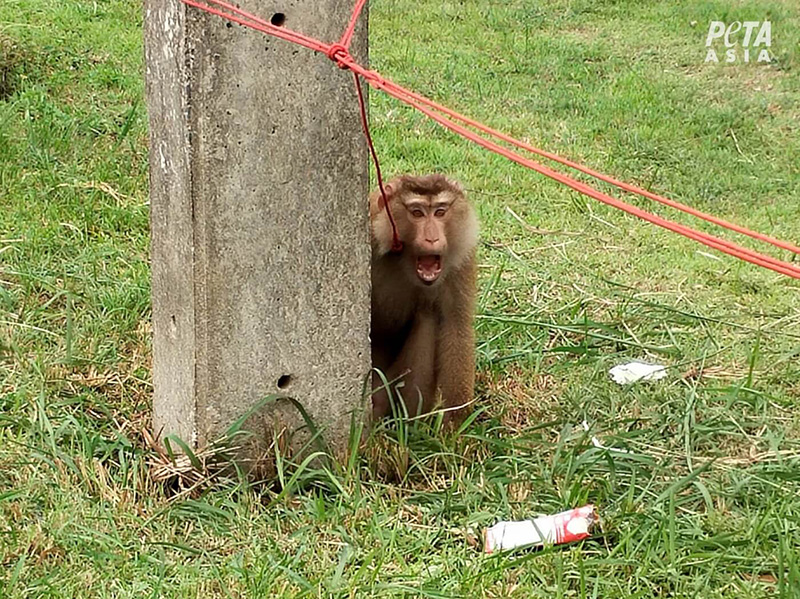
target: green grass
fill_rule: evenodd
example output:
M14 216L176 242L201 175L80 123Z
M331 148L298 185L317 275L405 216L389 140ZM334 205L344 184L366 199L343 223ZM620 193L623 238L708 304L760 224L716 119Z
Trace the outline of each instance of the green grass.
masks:
M478 337L480 413L461 436L441 435L432 422L379 431L364 452L343 469L280 463L280 480L251 484L222 473L192 494L152 480L149 462L158 458L140 434L149 425L150 363L146 108L143 99L140 5L126 0L5 0L0 6L0 597L27 597L800 597L800 319L798 283L714 252L612 210L466 143L392 100L373 92L371 112L377 146L386 173L444 171L466 183L482 220ZM387 76L515 136L731 220L794 242L800 235L800 7L789 1L723 2L553 1L453 2L374 0L371 11L372 65ZM594 538L576 545L487 557L474 545L473 535L498 520L550 513L589 502L599 505L604 525ZM772 65L706 65L704 44L709 20L762 20L773 20ZM608 379L607 369L631 357L669 364L668 380L621 389ZM591 435L627 453L595 448Z

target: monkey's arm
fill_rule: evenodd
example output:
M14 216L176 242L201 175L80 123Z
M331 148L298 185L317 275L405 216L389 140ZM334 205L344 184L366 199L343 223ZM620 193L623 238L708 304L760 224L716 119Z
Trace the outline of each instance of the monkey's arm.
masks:
M475 288L476 268L474 255L466 266L458 273L461 280L452 288L457 291L450 297L446 311L442 314L437 349L437 385L441 393L443 408L455 408L445 413L445 422L451 426L460 423L471 411L471 403L474 397L475 365L474 345L475 341L473 321L475 305Z

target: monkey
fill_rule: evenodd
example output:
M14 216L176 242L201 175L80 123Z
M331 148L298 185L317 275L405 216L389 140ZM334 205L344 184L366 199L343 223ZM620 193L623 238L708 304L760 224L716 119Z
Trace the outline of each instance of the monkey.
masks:
M371 342L373 369L380 370L391 384L392 397L401 397L410 416L431 412L438 407L445 409L444 422L451 427L460 424L470 411L474 393L475 359L473 322L476 290L476 250L478 235L477 217L460 184L440 174L421 176L404 175L390 180L384 188L402 247L401 251L392 251L393 234L380 189L370 194L370 216L372 251L371 270L372 295ZM380 420L391 411L389 395L382 379L375 373L373 377L373 420Z

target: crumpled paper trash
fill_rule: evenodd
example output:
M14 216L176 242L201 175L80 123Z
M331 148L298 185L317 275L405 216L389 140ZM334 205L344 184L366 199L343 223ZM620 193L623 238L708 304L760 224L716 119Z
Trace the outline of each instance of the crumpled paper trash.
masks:
M609 373L614 381L621 385L630 384L641 380L645 380L649 381L658 380L667 376L666 367L662 365L652 364L636 361L632 361L627 363L618 365L610 369Z

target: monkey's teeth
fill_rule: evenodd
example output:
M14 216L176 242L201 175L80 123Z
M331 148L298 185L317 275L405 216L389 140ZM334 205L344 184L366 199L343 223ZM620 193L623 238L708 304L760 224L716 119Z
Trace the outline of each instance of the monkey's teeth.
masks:
M427 283L431 283L435 281L438 277L440 273L438 272L432 272L418 271L418 275L423 281Z
M442 271L441 260L441 256L437 255L428 255L424 256L420 256L417 260L417 273L421 280L426 283L432 283L438 278Z

